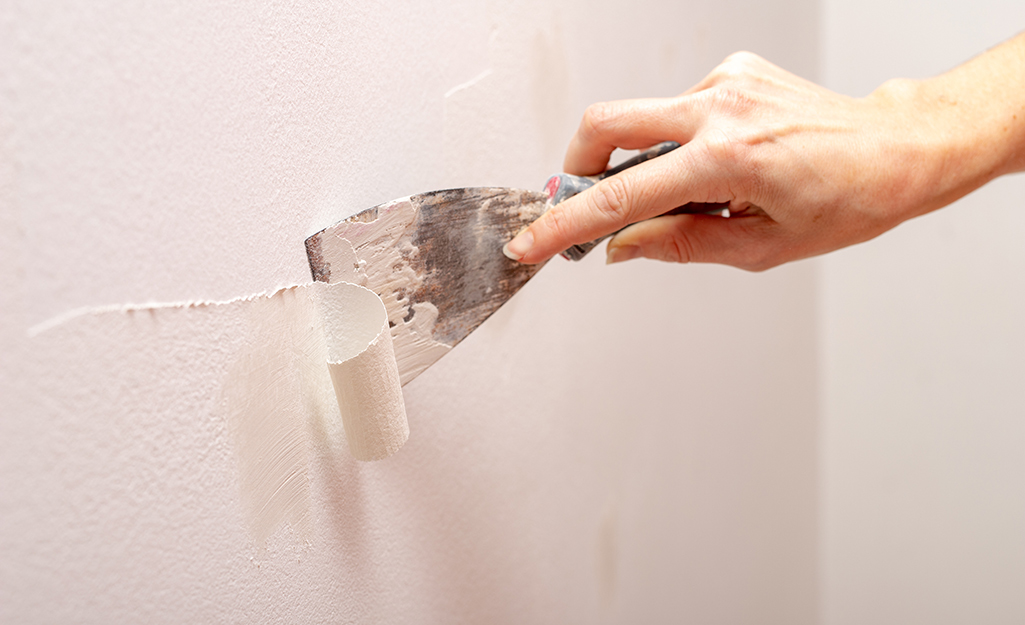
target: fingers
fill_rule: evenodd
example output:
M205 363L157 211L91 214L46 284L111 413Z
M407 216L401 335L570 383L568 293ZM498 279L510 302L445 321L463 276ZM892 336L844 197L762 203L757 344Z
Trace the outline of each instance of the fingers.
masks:
M683 146L666 155L634 167L602 181L586 191L552 208L504 247L505 255L524 263L540 263L574 244L587 242L690 202L757 202L759 197L750 197L758 187L757 169L748 152L760 142L749 140L752 112L764 104L761 88L776 79L777 68L753 54L741 53L732 56L689 93L676 98L617 101L589 106L568 149L564 165L566 172L587 176L604 170L615 148L642 148L670 139ZM651 235L636 246L636 254L685 262L722 262L755 269L764 264L760 248L734 246L738 237L749 235L748 228L757 223L776 223L767 217L726 220L691 216L668 218L629 230L636 237ZM627 256L625 232L610 249Z
M782 262L778 229L772 221L765 217L735 218L701 215L668 215L637 223L619 233L608 242L607 262L611 264L637 258L648 258L670 262L720 263L755 271L767 269Z
M591 105L585 112L577 132L570 142L564 162L564 170L575 175L595 175L605 170L610 156L616 148L631 149L646 148L663 141L672 140L684 144L690 141L700 124L702 116L696 114L686 102L678 98L627 100Z
M704 172L692 166L685 149L681 148L673 152L629 169L617 175L601 181L589 189L553 207L507 244L503 250L508 257L526 263L542 262L575 244L591 241L616 231L631 223L663 213L691 200L684 198L691 188L698 185Z
M718 87L758 91L764 90L768 84L779 86L799 79L755 54L748 52L737 52L728 57L699 83L678 97L626 100L594 104L585 111L580 125L567 150L564 162L564 171L578 175L595 175L605 170L610 156L616 148L631 149L646 148L662 141L671 140L684 144L690 141L706 123L715 98L695 97L699 92L711 90Z

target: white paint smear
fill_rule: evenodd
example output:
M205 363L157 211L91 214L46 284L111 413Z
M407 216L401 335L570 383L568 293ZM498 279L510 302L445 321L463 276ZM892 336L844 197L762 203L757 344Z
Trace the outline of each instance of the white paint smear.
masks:
M246 324L241 329L247 341L228 375L224 390L224 405L228 412L239 459L243 502L247 509L259 545L285 522L304 534L309 510L307 442L309 425L319 422L331 433L340 418L351 455L359 461L380 460L398 451L408 438L409 431L384 304L378 296L359 285L318 283L294 287L244 301Z
M130 326L136 342L154 343L168 338L163 332L181 333L181 342L192 344L191 352L175 356L203 362L212 350L223 352L226 365L224 379L218 386L217 408L228 427L239 470L240 501L256 543L261 546L283 525L290 525L299 536L308 535L310 508L309 463L317 432L326 434L331 450L345 437L352 456L358 460L378 460L392 455L406 442L409 432L385 305L375 293L355 284L317 282L227 301L117 306L80 310L34 327L31 334L57 341L81 340L83 332L101 332L115 339Z
M255 456L284 466L282 437L271 432L296 415L332 420L340 415L351 454L358 460L380 460L396 452L407 440L409 431L385 305L377 295L362 286L343 282L331 284L315 282L246 301L251 326L242 330L253 340L229 376L225 394L233 412L251 423L245 427L257 439ZM334 401L323 399L323 380L330 377ZM270 495L261 498L260 506L269 507Z
M215 315L241 317L235 326L242 339L241 348L228 370L222 390L221 407L226 413L239 468L240 497L257 544L262 546L279 526L288 523L301 535L307 535L310 504L308 474L307 423L319 412L324 417L332 411L324 409L332 395L315 363L327 361L312 294L302 287L281 290L271 295L216 306Z

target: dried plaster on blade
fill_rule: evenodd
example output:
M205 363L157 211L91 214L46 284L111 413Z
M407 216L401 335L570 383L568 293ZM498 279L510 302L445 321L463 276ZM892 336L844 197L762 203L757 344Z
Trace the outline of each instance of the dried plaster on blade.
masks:
M366 222L349 224L346 228L347 239L332 235L324 238L321 242L323 256L331 259L331 282L343 281L361 285L380 295L387 311L401 383L406 384L449 351L452 347L433 339L433 331L438 315L438 307L428 302L409 303L408 294L415 293L424 279L405 260L417 254L417 247L412 243L409 226L415 222L417 209L407 196L379 207L376 219Z

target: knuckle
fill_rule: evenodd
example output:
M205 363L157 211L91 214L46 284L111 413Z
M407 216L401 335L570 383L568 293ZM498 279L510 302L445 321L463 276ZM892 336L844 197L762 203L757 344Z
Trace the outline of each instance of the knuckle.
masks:
M718 164L721 167L728 165L732 166L741 160L743 150L741 144L730 134L720 129L709 133L703 142L702 146L710 162Z
M588 197L590 207L597 215L605 220L623 224L629 223L631 205L628 188L622 178L611 177L593 186L593 191Z
M580 126L580 134L586 138L594 138L602 135L611 124L611 122L615 115L614 106L610 103L603 102L590 105L585 109Z
M564 245L571 245L576 242L573 238L572 234L574 230L573 225L573 220L567 213L564 207L556 206L542 215L542 223L552 238Z
M690 263L694 257L694 252L690 240L683 233L675 233L663 240L662 252L663 260L679 263Z
M718 79L718 83L731 82L741 82L750 74L755 62L756 56L749 52L741 51L729 55L716 67L712 74Z
M718 112L734 116L741 116L751 111L758 105L758 99L752 91L739 84L729 84L720 86L712 90L709 95L712 109Z
M666 109L669 114L679 119L684 119L692 110L693 104L699 97L700 92L697 94L683 94L667 99L667 105Z
M763 197L765 181L771 164L768 160L772 157L771 153L767 154L759 134L740 129L729 129L719 127L708 130L701 139L700 148L694 157L704 160L715 172L715 186L719 191L715 195L721 199L707 200L716 202L737 200L741 196L750 196L744 199ZM732 191L724 196L721 192L727 189Z
M772 65L761 57L753 53L745 51L740 51L732 54L725 58L721 64L709 75L711 86L736 86L751 88L756 88L759 83L763 82L766 73Z
M728 55L724 61L724 63L728 63L737 64L746 67L753 67L765 62L762 57L749 51L741 50Z

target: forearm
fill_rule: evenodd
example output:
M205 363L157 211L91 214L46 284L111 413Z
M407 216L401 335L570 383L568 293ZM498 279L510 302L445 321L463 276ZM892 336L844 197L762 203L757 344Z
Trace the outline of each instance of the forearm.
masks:
M927 212L946 205L1001 175L1025 170L1025 32L945 74L922 81L891 80L867 98L903 108L912 127L916 153L928 162L917 182L921 189L916 206L908 206L908 217Z

